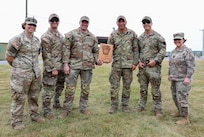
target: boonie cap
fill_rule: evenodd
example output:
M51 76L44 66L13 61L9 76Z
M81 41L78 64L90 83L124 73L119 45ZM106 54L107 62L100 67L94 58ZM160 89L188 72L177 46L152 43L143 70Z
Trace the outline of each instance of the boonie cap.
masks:
M80 22L85 21L89 22L89 18L87 16L83 16L80 18Z
M122 15L121 15L117 17L117 22L121 19L125 21L126 23L126 18Z

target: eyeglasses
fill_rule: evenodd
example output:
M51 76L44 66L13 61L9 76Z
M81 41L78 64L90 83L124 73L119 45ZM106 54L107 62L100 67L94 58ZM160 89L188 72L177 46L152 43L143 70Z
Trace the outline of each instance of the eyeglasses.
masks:
M146 20L141 23L145 24L147 23L148 24L152 23L148 20Z
M27 25L36 27L36 25L34 24L29 24Z
M55 18L53 18L49 21L52 22L59 22L59 19Z

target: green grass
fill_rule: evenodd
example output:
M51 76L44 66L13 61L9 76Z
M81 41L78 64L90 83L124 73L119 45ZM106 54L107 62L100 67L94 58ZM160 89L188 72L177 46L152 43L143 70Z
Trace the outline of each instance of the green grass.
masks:
M132 112L135 106L136 106L139 99L139 86L136 75L138 70L134 71L134 80L131 87L132 90L130 102L131 113L122 113L121 108L114 114L109 114L108 111L110 107L110 96L109 89L110 85L108 80L110 71L110 64L105 64L102 66L97 66L94 70L89 99L89 110L91 111L91 115L84 115L78 112L78 107L80 88L80 82L78 82L72 113L69 117L62 119L46 120L45 123L40 124L31 122L28 115L27 104L24 113L24 123L26 127L23 131L17 131L13 130L10 125L10 107L11 101L9 85L10 79L10 71L11 67L7 65L0 65L0 133L0 137L202 137L204 134L204 73L203 69L204 67L204 60L196 60L196 71L193 77L191 92L189 98L189 102L191 111L190 118L191 124L187 126L178 126L174 124L177 119L171 117L170 114L176 111L176 109L171 96L170 87L170 83L167 79L168 65L168 61L163 61L162 72L162 82L161 86L163 106L163 117L159 119L155 118L153 112L152 97L149 90L146 111L139 113ZM39 100L40 109L39 110L42 115L41 94ZM59 110L54 112L57 116L60 112ZM61 102L64 100L64 94L61 98ZM121 90L120 95L121 97Z

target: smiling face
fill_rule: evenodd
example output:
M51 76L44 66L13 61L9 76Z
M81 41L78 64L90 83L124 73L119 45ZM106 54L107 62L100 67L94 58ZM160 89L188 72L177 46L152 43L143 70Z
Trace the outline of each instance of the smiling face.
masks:
M53 29L57 29L59 24L59 19L55 17L54 17L49 21L50 25L50 28Z
M177 48L181 48L182 47L184 43L184 39L174 39L174 44L175 44Z
M118 29L121 30L122 30L126 29L126 21L123 19L119 19L117 22Z
M144 30L146 31L150 31L152 26L152 22L151 22L148 20L143 20L142 22Z
M89 24L89 22L85 20L81 20L83 21L80 21L80 27L81 31L86 32L88 28Z
M34 33L36 30L36 25L34 24L25 24L24 28L25 26L25 31L30 34Z

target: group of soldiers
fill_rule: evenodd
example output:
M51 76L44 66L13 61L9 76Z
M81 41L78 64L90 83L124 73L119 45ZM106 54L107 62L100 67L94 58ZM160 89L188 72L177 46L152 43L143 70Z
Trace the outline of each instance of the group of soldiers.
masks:
M81 82L81 89L79 105L79 111L83 114L90 114L90 112L87 108L88 104L88 99L93 72L96 64L100 66L103 64L103 60L98 59L99 50L97 38L88 29L90 19L86 16L81 16L79 23L80 27L70 31L63 36L58 30L60 19L57 14L51 14L48 19L50 26L46 32L39 39L34 35L37 25L37 19L30 17L26 18L22 26L24 32L12 38L8 44L6 54L6 59L12 67L11 74L11 85L10 83L12 97L11 112L11 124L14 129L21 130L25 128L23 121L23 111L26 97L28 97L29 115L30 113L31 120L39 123L44 122L44 118L42 118L38 112L38 98L42 85L43 90L42 95L42 102L43 116L50 120L56 118L52 110L54 108L63 110L57 118L64 118L68 116L72 110L73 101L78 77L80 76ZM138 65L139 71L137 75L140 86L140 99L138 104L135 108L135 112L142 112L145 108L147 102L148 88L149 82L151 85L151 91L154 107L155 117L162 117L162 104L160 87L161 81L161 65L166 53L166 43L164 38L157 32L152 29L152 19L148 16L146 16L141 20L145 31L138 37L134 31L126 27L127 21L125 17L121 15L116 19L116 23L119 29L113 31L108 39L107 43L113 45L111 73L109 77L110 87L110 94L111 106L108 113L112 114L117 111L119 104L119 97L120 79L122 79L123 86L122 89L121 106L123 112L130 112L129 103L131 89L131 85L133 78L133 72ZM175 103L178 109L177 116L186 117L188 105L184 105L177 100ZM38 56L42 51L43 67L43 75L41 80L41 74L39 66ZM65 98L63 102L63 106L61 106L59 97L60 97L64 88L65 94ZM173 80L171 78L173 72L169 71L169 80ZM192 70L190 74L188 75L190 79L194 71ZM176 61L170 63L174 65ZM174 94L175 100L178 98ZM176 35L182 35L180 32Z

